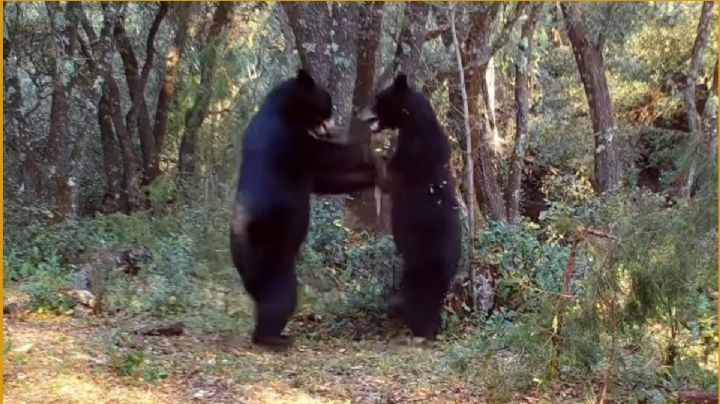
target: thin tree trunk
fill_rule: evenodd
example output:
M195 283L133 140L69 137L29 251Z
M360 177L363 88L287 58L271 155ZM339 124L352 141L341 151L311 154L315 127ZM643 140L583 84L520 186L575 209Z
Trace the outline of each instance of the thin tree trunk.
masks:
M427 22L430 11L430 4L426 2L407 2L405 6L403 22L394 56L391 62L386 68L377 81L376 90L380 90L388 86L398 72L403 72L410 78L414 77L419 65L421 58L423 45L426 40L426 30Z
M122 171L119 152L113 127L112 116L112 109L109 92L103 91L98 106L98 122L100 130L101 143L103 154L103 161L106 180L106 190L103 204L108 212L113 212L119 209L121 205L122 189Z
M169 114L173 101L175 93L179 67L187 36L188 14L187 5L174 4L176 14L178 18L173 46L171 46L166 57L165 70L157 102L153 132L153 136L158 153L162 152L165 137L167 133Z
M617 132L609 90L606 78L603 51L604 43L591 43L586 32L580 11L577 5L570 3L562 3L561 7L565 17L568 34L588 102L594 134L594 189L601 194L617 190L619 183L619 170L615 139Z
M516 134L514 148L511 158L511 169L505 192L505 199L509 224L515 224L519 221L520 189L525 153L529 138L528 130L529 110L529 78L531 67L533 36L534 30L542 8L542 3L535 3L531 8L528 19L523 23L519 45L520 54L518 59L515 63L515 87L516 119Z
M109 92L109 97L111 108L111 115L116 135L119 141L123 164L123 204L122 209L127 212L134 210L140 206L140 165L132 144L131 136L126 127L121 108L120 93L117 83L113 80L106 80L103 92Z
M185 187L195 171L195 155L198 132L207 114L211 99L217 60L217 51L220 45L219 37L224 27L231 21L233 5L231 2L219 2L213 16L213 21L209 29L208 36L205 47L211 51L209 55L201 61L201 77L200 90L192 106L186 113L185 129L181 142L179 154L178 171L181 186Z
M472 303L473 309L476 308L478 301L475 285L476 283L474 266L475 262L474 251L475 247L474 212L474 202L475 194L474 190L473 173L472 152L473 154L472 140L469 117L468 98L466 92L465 77L460 48L455 25L455 11L454 4L451 4L450 13L450 21L454 48L455 50L462 99L465 146L465 156L466 162L468 191L466 197L466 201L468 214L467 221L468 234L467 261L472 293Z
M703 3L697 29L697 33L691 55L690 68L687 76L686 87L684 93L684 100L690 131L701 139L705 136L702 133L702 119L697 109L696 96L696 92L698 76L702 65L703 56L708 39L708 27L711 13L714 3L709 1ZM684 186L682 194L686 198L690 196L694 185L697 168L697 163L693 161Z

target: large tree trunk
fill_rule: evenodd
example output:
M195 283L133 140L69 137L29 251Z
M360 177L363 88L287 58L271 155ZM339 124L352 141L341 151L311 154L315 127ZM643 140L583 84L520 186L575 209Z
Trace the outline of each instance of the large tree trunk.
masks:
M585 28L579 6L571 3L562 3L561 6L565 17L568 34L588 102L594 134L594 189L600 194L617 190L619 183L619 170L615 139L617 132L609 90L606 77L603 52L604 44L602 40L598 43L591 43Z
M697 109L696 95L697 82L702 64L703 56L708 39L708 28L710 17L714 2L704 2L702 7L697 29L697 32L691 55L690 66L687 76L686 87L684 93L684 102L690 131L704 141L705 136L702 132L702 119ZM697 167L694 161L690 168L685 185L683 189L683 196L688 198L691 194L695 179Z
M17 66L19 62L18 54L12 47L12 41L7 41L3 50L4 54L6 89L6 95L8 95L8 102L4 111L5 123L10 127L11 136L6 137L5 142L13 145L18 155L19 162L18 185L22 193L30 199L40 199L44 190L44 181L41 169L42 159L38 145L34 138L32 129L27 121L27 114L24 110L24 104L23 93Z
M217 61L217 51L221 45L219 39L223 29L232 19L233 2L219 2L213 16L213 20L209 30L205 46L210 52L201 62L201 82L199 88L199 93L190 109L186 112L185 130L182 137L179 154L178 171L181 186L185 187L194 173L196 168L195 155L197 140L197 135L207 114L211 99Z
M51 27L54 39L55 66L50 115L50 126L45 158L50 162L51 181L55 182L55 193L58 211L60 217L74 216L79 213L79 206L78 202L79 190L78 178L74 176L76 165L74 159L77 155L73 153L75 142L71 135L69 125L69 97L75 72L75 67L72 61L77 45L77 29L78 21L69 4L63 12L58 4L49 2L46 4L51 22Z
M283 2L282 6L286 12L303 68L309 71L318 83L326 87L333 97L334 113L337 123L346 130L352 140L363 143L369 152L369 133L364 125L351 119L353 109L365 104L370 100L375 82L375 64L381 29L383 4L379 3L363 6L355 4L344 4L308 3ZM349 203L349 218L356 226L367 229L375 227L375 213L372 193L363 192L354 195L354 200ZM330 26L331 22L333 30L317 29L317 27Z
M520 187L522 176L524 159L529 137L528 131L529 109L529 76L531 68L533 33L543 5L542 3L535 3L531 8L528 19L523 23L519 45L520 54L515 63L515 79L516 131L514 149L511 158L510 174L505 191L505 198L507 214L509 223L515 224L519 221Z
M281 2L288 17L295 39L295 45L301 61L302 67L310 73L316 82L326 88L328 87L331 70L333 63L331 49L331 30L317 27L331 27L331 18L328 4L321 2Z
M332 41L335 48L333 56L334 67L331 71L329 89L333 99L333 107L337 125L347 131L349 130L349 124L353 109L353 97L357 70L358 44L357 37L359 30L359 8L358 4L335 2L332 6L332 29L334 33Z

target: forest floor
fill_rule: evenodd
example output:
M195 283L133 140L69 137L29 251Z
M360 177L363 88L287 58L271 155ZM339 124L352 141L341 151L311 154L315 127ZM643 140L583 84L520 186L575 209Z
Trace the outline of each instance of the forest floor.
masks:
M318 319L295 319L290 325L290 332L297 337L296 346L286 353L266 352L251 346L246 332L238 333L203 332L187 326L179 336L139 336L134 331L149 324L117 316L97 316L77 310L71 315L55 315L32 313L5 317L3 325L4 339L3 371L4 381L4 402L17 404L26 403L264 403L273 404L296 403L481 403L502 401L515 403L588 402L579 389L557 385L552 394L512 392L501 388L503 398L472 382L449 363L453 360L452 347L441 343L431 348L410 347L388 342L388 338L372 333L348 338L327 333ZM6 303L23 299L6 288ZM350 319L347 323L358 329L365 327ZM511 380L496 381L509 387Z

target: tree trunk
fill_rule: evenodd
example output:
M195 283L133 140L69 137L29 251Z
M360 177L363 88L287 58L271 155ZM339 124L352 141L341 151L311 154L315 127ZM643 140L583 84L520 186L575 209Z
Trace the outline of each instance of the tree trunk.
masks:
M353 109L362 108L372 100L375 81L376 63L383 17L384 2L374 2L359 9L359 24L357 46L357 69L352 101ZM377 220L375 194L371 191L352 193L352 198L347 203L349 218L355 227L366 229L375 229L386 232L390 230L388 220ZM349 130L349 134L351 141L360 143L369 154L371 147L370 133L366 124L351 118ZM390 203L386 195L382 200L381 205L384 209Z
M281 2L288 17L295 39L295 43L303 68L309 72L316 82L326 88L328 87L331 70L333 63L331 49L331 33L329 29L318 29L318 27L331 27L331 19L328 4L323 2Z
M357 70L358 44L357 37L359 30L359 11L360 7L356 4L351 3L333 2L332 7L332 29L334 33L332 40L334 50L333 55L333 69L331 70L329 90L333 99L333 106L336 124L346 132L348 131L353 108L353 96Z
M153 136L158 153L162 152L162 149L167 131L170 108L174 98L179 67L187 36L188 14L188 6L177 4L173 6L178 19L176 27L175 39L166 56L165 70L157 102L153 132Z
M519 45L519 56L515 63L515 87L516 119L516 134L514 148L511 158L511 171L505 191L505 198L508 220L509 224L515 224L519 221L520 187L522 176L525 153L529 137L528 131L529 109L529 76L531 69L532 47L534 30L542 8L542 3L535 3L531 8L528 19L523 23Z
M475 149L473 158L474 170L474 184L478 206L488 215L491 220L506 221L506 215L495 164L495 153L490 142L491 127L488 101L482 98L483 89L486 85L488 62L492 56L486 51L491 43L491 23L500 8L492 7L474 15L470 30L463 46L461 46L463 64L465 69L465 81L471 126L471 143Z
M705 138L702 132L702 119L697 109L696 96L697 98L696 90L698 77L702 64L703 56L708 39L708 28L710 17L714 2L703 2L696 35L691 55L690 66L686 82L686 87L684 93L684 102L688 120L689 127L691 132L701 139ZM684 197L690 197L695 180L697 168L697 164L693 161L682 192Z
M111 47L114 28L118 19L123 14L125 5L121 3L109 4L103 4L103 27L98 38L83 9L81 3L77 3L76 13L87 35L89 44L81 43L81 49L90 68L98 77L102 77L104 81L98 106L98 117L105 160L106 174L108 189L105 193L117 199L116 180L120 185L119 199L116 206L110 206L127 213L140 206L139 195L140 182L139 175L139 164L133 148L131 139L124 121L121 106L121 97L119 89L112 73ZM120 158L116 164L116 146L119 142ZM122 166L116 173L114 168L118 163Z
M44 181L41 169L42 159L37 142L33 138L33 133L27 120L27 113L23 111L24 107L24 102L22 88L17 67L19 61L17 52L12 49L12 43L6 43L4 49L5 77L7 81L6 92L8 100L4 113L6 122L11 128L12 137L5 141L14 145L19 158L19 173L18 184L22 193L26 194L29 199L42 198L44 190Z
M295 44L295 39L288 15L283 7L279 6L276 11L284 39L284 44L283 51L285 55L288 71L292 74L298 70L298 61L294 54Z
M472 159L473 149L471 141L471 137L469 106L466 90L464 71L459 43L455 25L455 10L454 5L451 5L450 14L450 20L453 43L455 51L461 93L463 112L464 134L465 141L464 148L465 159L468 163L466 163L468 191L466 195L466 200L468 215L467 219L468 239L467 254L468 270L472 293L472 306L474 310L477 307L478 299L475 286L476 282L475 265L475 236L474 202L475 194L474 190L473 173L474 169Z
M562 3L561 7L565 17L568 34L588 102L594 134L594 189L601 194L617 190L619 183L619 170L615 139L617 132L609 90L606 77L603 52L604 44L602 40L598 43L591 43L585 30L581 13L577 5L570 3Z
M403 22L394 56L392 62L387 67L379 78L376 90L380 90L388 86L392 81L398 72L402 72L412 79L419 65L421 58L423 45L426 39L426 30L427 22L430 11L430 4L426 2L407 2L405 6Z
M499 184L496 166L496 155L489 138L492 133L490 119L486 103L482 101L482 88L485 77L484 66L476 69L470 74L466 73L467 81L466 80L468 102L471 107L470 112L470 117L473 124L471 128L472 143L475 148L474 163L474 182L478 204L491 220L504 222L507 218L502 190Z
M211 24L205 46L209 53L201 62L201 81L198 94L193 104L186 114L185 129L181 142L179 154L178 169L180 183L184 190L195 171L195 155L198 132L207 114L211 99L217 60L217 51L220 46L219 38L223 28L231 21L233 2L219 2L213 16L213 20Z
M496 107L497 108L495 77L495 66L494 59L491 57L486 65L482 66L481 69L484 73L482 79L482 86L481 88L484 102L486 106L488 130L488 136L493 152L499 149L501 145L500 135L497 123Z
M51 20L51 27L54 39L55 64L50 115L50 126L45 158L50 162L50 179L55 181L55 190L58 212L61 217L73 216L79 214L79 207L77 200L79 189L73 170L75 165L71 159L74 157L73 148L74 143L70 133L69 122L69 99L75 67L72 61L77 43L77 20L69 4L65 11L61 11L58 4L47 2L46 6Z
M116 23L113 32L117 46L123 62L128 90L132 104L126 118L128 128L137 126L143 157L143 184L148 184L155 180L159 174L159 151L153 133L144 92L146 82L149 70L153 62L153 46L148 47L145 66L141 72L132 44L126 33L122 16ZM148 44L152 44L160 23L166 12L166 7L161 5L156 18L148 35Z
M116 135L119 141L123 165L123 183L122 181L123 194L122 209L126 212L132 211L140 206L140 165L132 144L131 136L126 127L121 108L121 101L119 88L114 80L106 80L103 91L109 93L109 97L111 109L111 115Z
M514 25L527 7L526 2L516 5L510 17L506 20L497 36L493 35L495 21L501 8L497 2L483 6L470 15L470 25L461 47L461 53L470 118L474 166L474 183L478 205L492 221L506 221L507 217L501 188L498 181L495 152L490 141L492 130L492 113L490 112L492 92L488 83L488 65L493 56L508 40ZM452 126L456 136L462 141L462 129L461 110L461 93L457 84L453 85L451 80L449 95L451 107L449 116L453 122ZM443 36L443 40L447 47L447 39ZM463 165L467 164L464 158Z
M122 171L119 153L113 127L112 116L112 107L109 92L103 91L98 106L98 121L100 132L103 155L104 170L106 179L106 190L103 204L106 208L104 211L113 212L119 209L121 205L122 187Z

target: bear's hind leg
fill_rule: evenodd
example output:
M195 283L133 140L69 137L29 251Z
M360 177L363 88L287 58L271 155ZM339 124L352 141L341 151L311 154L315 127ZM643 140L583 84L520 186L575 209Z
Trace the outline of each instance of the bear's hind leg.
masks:
M447 271L440 265L431 262L407 264L404 276L403 301L402 308L404 320L415 336L432 339L436 336L440 329L443 300L450 283L449 277L445 275Z
M291 265L289 268L273 268L272 274L268 272L256 289L254 295L256 306L256 326L252 337L253 343L277 349L285 349L292 344L292 340L282 333L295 309L297 301L297 281Z

